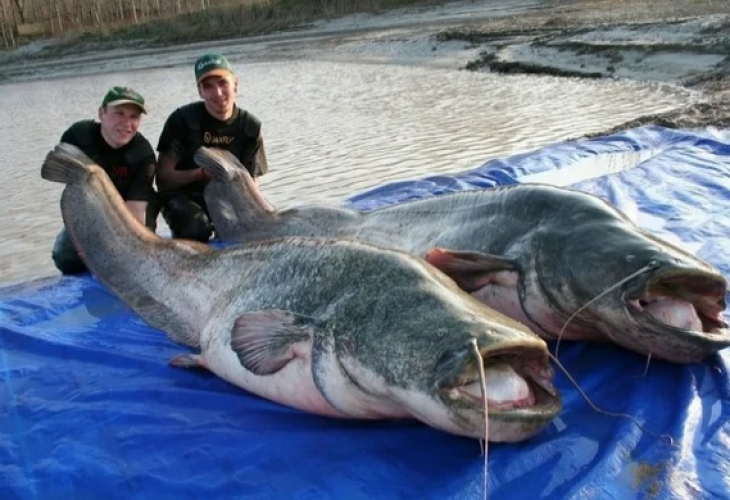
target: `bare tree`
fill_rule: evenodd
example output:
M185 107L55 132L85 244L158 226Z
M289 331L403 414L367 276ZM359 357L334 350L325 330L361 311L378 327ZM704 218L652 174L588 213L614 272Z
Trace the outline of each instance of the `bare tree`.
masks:
M244 7L259 4L269 5L272 0L0 0L0 32L5 48L19 44L17 35L19 26L23 26L23 36L37 36L44 33L50 33L57 36L66 32L81 29L113 27L130 23L138 24L151 19L173 16L185 13L211 9L215 7L239 5Z
M16 45L14 34L15 25L13 12L9 5L6 5L5 0L0 0L0 14L2 15L2 19L0 19L0 28L2 31L3 41L6 49L14 48Z
M58 22L59 32L59 33L63 33L64 29L61 11L61 0L54 0L55 14Z
M94 0L94 15L95 21L98 26L102 26L104 24L102 20L101 4L101 0Z
M23 7L24 3L19 0L12 0L15 7L15 12L18 17L20 25L25 23L25 17Z

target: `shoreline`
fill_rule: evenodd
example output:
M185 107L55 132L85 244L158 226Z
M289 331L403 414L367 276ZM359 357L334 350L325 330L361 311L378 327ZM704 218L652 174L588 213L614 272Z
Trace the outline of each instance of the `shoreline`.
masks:
M232 59L254 61L303 58L341 62L413 65L498 73L521 73L579 78L606 78L653 82L679 86L694 92L698 97L692 105L660 115L646 116L601 133L605 134L652 123L672 128L730 127L730 3L705 0L637 0L629 3L609 0L501 0L497 1L464 0L436 6L409 7L377 14L360 14L320 21L290 30L249 37L154 47L140 43L79 44L61 51L53 51L53 41L36 42L1 56L0 83L18 83L24 81L187 64L198 53L205 50L221 51Z

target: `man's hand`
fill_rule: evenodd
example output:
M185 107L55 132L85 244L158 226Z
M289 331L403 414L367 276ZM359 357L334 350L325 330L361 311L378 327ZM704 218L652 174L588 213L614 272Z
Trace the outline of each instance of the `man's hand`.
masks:
M199 168L200 172L201 180L203 180L206 182L207 182L213 179L213 178L209 172L202 168Z
M184 186L208 178L201 171L201 169L177 170L178 158L167 154L160 154L157 166L157 172L156 180L159 191L170 191L178 189Z
M146 213L148 202L144 201L133 201L129 200L125 202L128 209L135 218L144 225L146 224Z

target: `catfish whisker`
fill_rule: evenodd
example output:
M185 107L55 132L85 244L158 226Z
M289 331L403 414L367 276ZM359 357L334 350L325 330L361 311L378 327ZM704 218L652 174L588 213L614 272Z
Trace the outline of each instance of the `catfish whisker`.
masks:
M642 378L644 378L647 376L649 367L652 358L652 354L653 353L649 352L647 358L647 360L645 366L644 373L642 374Z
M476 362L479 370L480 384L484 407L484 433L485 439L479 443L482 445L482 453L484 458L483 475L483 499L487 500L488 496L488 436L489 428L488 405L486 378L483 362L476 339L472 338L471 341Z
M559 361L556 357L549 353L548 354L549 356L560 369L592 409L598 413L613 417L623 418L627 419L633 423L644 433L659 439L667 439L669 446L675 446L674 438L667 434L662 434L660 435L648 430L633 416L626 413L612 412L599 408L588 396L579 385L575 379Z
M593 303L623 284L632 279L650 270L654 267L654 263L650 263L624 278L613 285L612 285L582 306L573 313L564 324L559 333L555 349L555 357L557 358L559 352L559 348L562 337L569 323L579 314Z

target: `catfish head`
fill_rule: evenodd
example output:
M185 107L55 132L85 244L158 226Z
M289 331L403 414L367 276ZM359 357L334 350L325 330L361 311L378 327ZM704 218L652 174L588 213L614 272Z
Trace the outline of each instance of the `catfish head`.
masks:
M711 265L617 217L600 219L595 217L588 223L567 223L561 231L549 225L536 231L529 242L529 251L522 252L524 256L512 260L488 255L435 249L426 258L452 277L463 287L497 309L525 322L544 338L551 339L611 341L635 352L677 363L693 363L730 346L730 332L723 316L726 305L727 280ZM513 290L510 301L503 299L510 294L492 294L496 282Z
M727 281L715 268L685 251L635 227L615 227L609 222L600 222L585 228L583 241L561 243L562 252L557 266L548 241L537 257L538 281L536 285L550 304L565 318L586 307L576 315L587 330L593 324L607 338L624 347L642 354L678 363L696 362L730 345L730 331L722 316L726 306Z
M553 384L546 343L526 327L479 302L459 288L441 272L412 256L396 255L408 265L400 265L398 272L362 268L362 261L351 269L362 271L351 277L361 290L373 290L356 301L343 299L332 305L326 335L318 354L313 354L314 374L322 393L332 406L346 414L374 412L413 417L433 427L459 435L505 442L519 441L532 437L546 427L560 411L561 403ZM488 415L488 432L485 426L485 414Z

